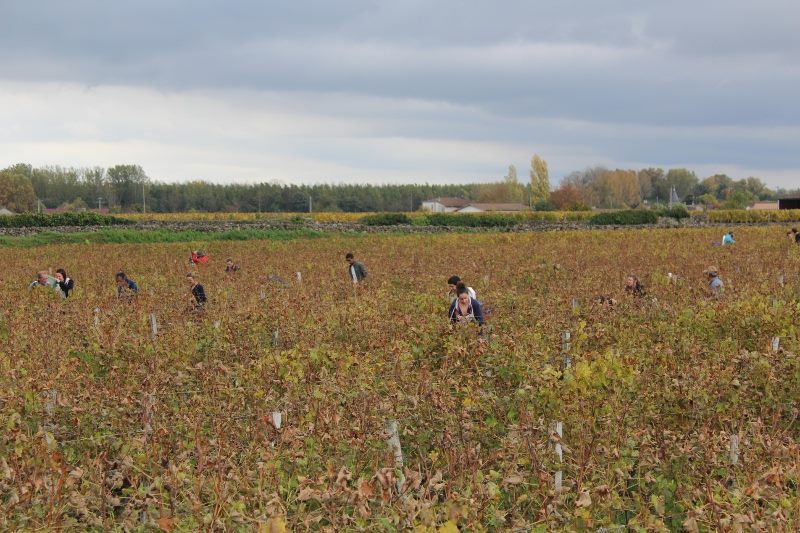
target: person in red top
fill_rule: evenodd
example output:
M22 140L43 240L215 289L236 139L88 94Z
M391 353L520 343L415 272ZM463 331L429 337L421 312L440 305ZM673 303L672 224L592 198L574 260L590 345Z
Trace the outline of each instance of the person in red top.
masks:
M191 253L189 262L193 265L203 265L207 263L209 259L207 255L201 250L193 250Z

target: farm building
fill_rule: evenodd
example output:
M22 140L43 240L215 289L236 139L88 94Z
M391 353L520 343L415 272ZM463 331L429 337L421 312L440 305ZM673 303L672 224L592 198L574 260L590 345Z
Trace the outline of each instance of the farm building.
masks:
M780 198L778 201L779 209L783 210L784 209L800 209L800 196L793 196L795 197Z
M426 200L422 202L421 209L432 212L454 212L470 204L467 200L461 198L449 197L441 197Z
M757 201L747 208L753 210L778 210L779 206L777 201Z
M520 203L471 203L457 211L461 213L480 212L519 212L528 210L528 206Z

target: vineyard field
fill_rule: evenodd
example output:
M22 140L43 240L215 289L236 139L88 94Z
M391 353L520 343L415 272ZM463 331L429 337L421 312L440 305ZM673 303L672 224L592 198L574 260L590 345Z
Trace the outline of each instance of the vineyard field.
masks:
M428 235L335 234L309 239L136 244L70 244L0 249L0 531L561 531L800 530L800 424L797 417L800 394L800 247L790 243L781 227L740 227L733 246L715 246L720 229L656 229ZM491 314L482 337L474 327L449 327L447 278L455 273L474 289ZM76 283L70 298L62 299L49 288L26 289L38 270L64 267ZM190 305L186 273L194 269L210 300L202 313ZM130 301L116 298L114 274L122 269L139 284L140 294ZM350 250L367 266L370 275L357 288L349 281L344 254ZM721 297L710 297L703 269L715 264L727 288ZM637 274L647 290L643 298L624 294L626 275ZM187 262L191 248L204 248L211 261L190 270ZM224 272L228 256L242 267L235 275Z

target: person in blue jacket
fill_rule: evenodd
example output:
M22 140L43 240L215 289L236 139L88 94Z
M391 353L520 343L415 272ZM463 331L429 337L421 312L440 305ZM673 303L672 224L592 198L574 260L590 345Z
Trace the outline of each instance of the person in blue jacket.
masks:
M728 245L735 244L735 241L733 237L733 232L731 231L725 234L724 233L721 244L724 245Z
M462 283L458 283L456 290L457 297L451 304L448 312L448 316L451 323L457 323L476 322L481 328L484 324L484 317L483 310L479 301L471 297L468 288Z
M139 290L138 285L123 272L118 272L115 277L117 286L117 294L119 298L125 297L129 297L137 295Z

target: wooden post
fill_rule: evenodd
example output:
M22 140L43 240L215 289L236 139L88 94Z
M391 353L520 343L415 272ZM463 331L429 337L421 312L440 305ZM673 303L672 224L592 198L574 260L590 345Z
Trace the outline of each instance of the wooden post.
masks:
M94 324L96 328L99 327L100 321L100 315L101 311L100 308L95 307L93 311L94 315Z
M784 273L781 273L778 278L778 281L781 288L784 288L785 282L785 278Z
M571 304L573 313L576 313L580 308L580 301L576 298L572 298Z
M213 324L214 329L219 330L220 328L221 323L219 320L215 320Z
M302 273L298 271L297 273L296 271L296 276L298 283L302 283Z
M730 436L729 451L729 455L730 461L732 465L737 465L739 458L739 438L738 434L733 434Z
M771 348L773 353L777 353L779 351L780 347L780 337L777 336L772 338L771 343Z
M155 341L157 337L158 332L158 328L157 321L155 313L151 313L150 316L151 333L153 341Z
M396 420L392 419L385 421L384 428L387 435L387 444L389 448L393 452L395 463L395 467L399 469L399 475L396 484L398 494L402 492L402 487L405 481L405 477L403 471L404 460L398 430L398 424Z
M281 428L282 422L282 413L279 411L275 411L271 412L271 419L273 424L275 428L279 430Z
M266 290L262 287L260 291L260 300L265 300L266 298Z

